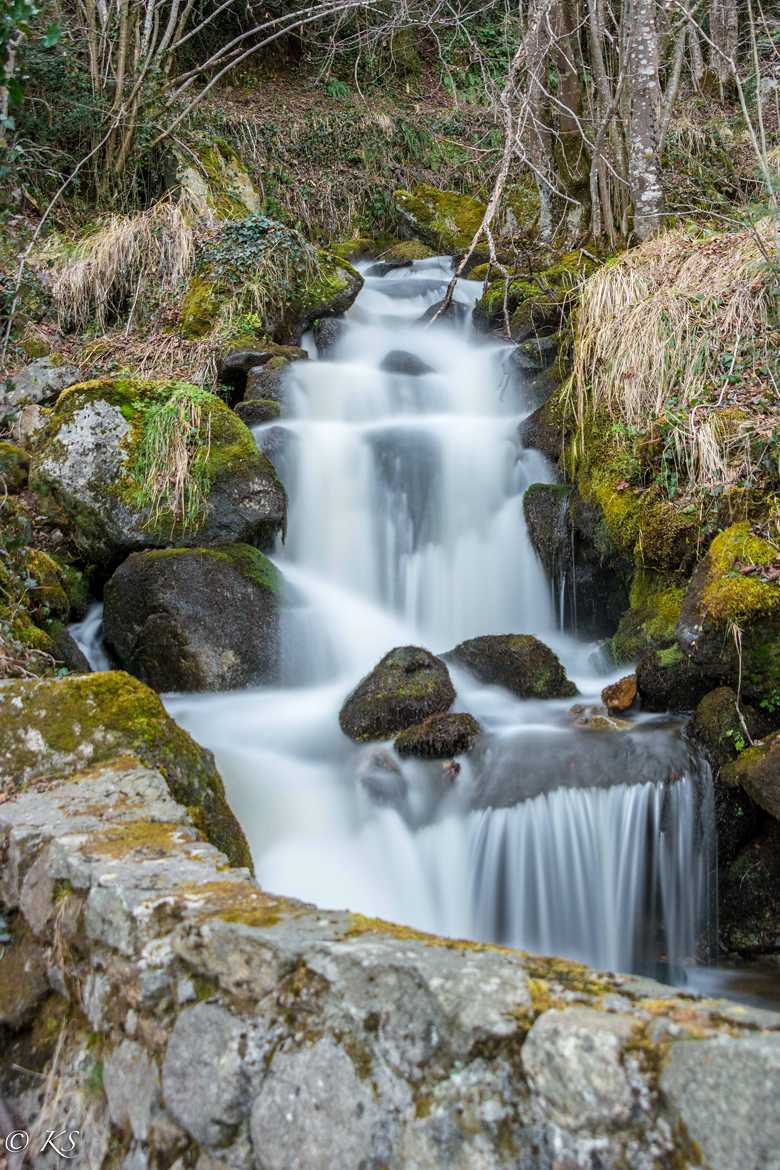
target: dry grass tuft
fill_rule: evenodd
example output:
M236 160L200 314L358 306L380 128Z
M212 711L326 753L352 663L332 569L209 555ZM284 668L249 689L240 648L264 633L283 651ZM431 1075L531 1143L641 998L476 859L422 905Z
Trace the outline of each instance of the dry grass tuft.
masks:
M97 230L81 241L65 255L54 253L55 273L51 288L61 328L83 328L94 320L101 329L125 311L129 330L136 305L152 294L174 291L189 274L194 260L195 234L192 219L178 203L165 199L143 212L108 217Z
M581 424L589 410L605 408L613 419L638 431L647 430L655 419L672 426L675 460L682 477L695 486L722 484L750 475L750 447L755 434L748 409L740 415L738 385L751 381L751 369L764 369L771 361L771 331L777 296L777 225L767 218L751 229L702 239L683 228L663 235L627 253L592 276L582 287L576 324L577 338L573 384L577 414Z

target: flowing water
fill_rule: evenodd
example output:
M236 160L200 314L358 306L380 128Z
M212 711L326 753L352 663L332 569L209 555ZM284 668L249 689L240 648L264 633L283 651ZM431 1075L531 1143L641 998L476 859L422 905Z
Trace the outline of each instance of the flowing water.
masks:
M289 532L273 556L288 583L291 600L284 617L282 682L278 687L225 694L170 696L166 703L176 719L215 752L235 809L250 839L259 879L265 888L333 907L344 907L445 934L512 943L621 970L662 969L691 960L711 929L713 850L709 777L674 722L636 715L630 732L602 733L574 728L569 701L523 701L453 669L457 710L471 711L485 731L454 782L438 763L396 759L391 745L352 745L339 730L338 711L346 695L390 648L410 643L443 653L467 638L489 633L533 633L555 648L583 695L594 702L608 679L598 673L596 649L560 630L560 610L526 533L521 497L528 484L556 478L542 454L519 445L517 424L532 408L508 347L472 334L465 312L458 323L421 325L418 318L441 297L450 274L449 261L436 259L381 277L369 276L336 344L319 359L296 364L288 378L285 421L255 431L260 445L272 450L290 497ZM97 644L99 613L91 612L79 637L90 648ZM462 281L456 299L468 306L482 286ZM404 350L404 362L386 359Z

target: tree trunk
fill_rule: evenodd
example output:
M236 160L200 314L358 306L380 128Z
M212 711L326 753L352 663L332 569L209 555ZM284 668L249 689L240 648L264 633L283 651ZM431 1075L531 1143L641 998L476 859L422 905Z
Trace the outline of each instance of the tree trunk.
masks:
M664 201L658 153L660 112L660 89L658 73L658 39L656 23L656 0L633 0L630 7L629 24L629 51L630 109L628 133L629 137L629 184L633 210L634 230L640 240L648 239L660 230L664 209Z
M710 68L722 86L731 80L733 73L731 62L735 62L738 46L739 22L737 0L712 0L710 15L710 35L713 43L710 53Z

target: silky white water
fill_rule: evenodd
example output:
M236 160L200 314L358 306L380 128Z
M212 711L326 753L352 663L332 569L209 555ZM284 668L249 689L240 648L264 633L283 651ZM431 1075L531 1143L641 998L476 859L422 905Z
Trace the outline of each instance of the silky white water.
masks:
M354 746L340 733L337 712L350 690L391 647L413 643L443 653L464 639L488 633L534 633L554 648L584 696L595 699L606 681L591 664L594 650L560 631L558 603L527 537L521 495L530 483L555 479L542 454L520 448L517 423L531 410L508 347L473 335L467 323L421 326L417 320L442 294L451 273L448 260L431 260L366 282L337 344L318 359L296 364L288 378L280 471L290 498L288 537L273 557L288 582L291 602L284 619L282 685L230 694L171 696L165 701L174 717L216 754L233 806L250 839L259 880L269 890L453 935L507 942L623 970L692 959L707 923L712 865L708 779L673 724L639 717L632 732L608 734L575 730L567 701L523 702L452 669L458 708L477 716L485 733L453 784L437 763L396 760L391 745ZM386 372L381 364L393 350L412 354L429 369L415 374ZM455 294L461 303L472 303L481 286L463 281ZM98 613L80 636L87 649L96 645ZM276 425L256 431L261 446L267 441Z

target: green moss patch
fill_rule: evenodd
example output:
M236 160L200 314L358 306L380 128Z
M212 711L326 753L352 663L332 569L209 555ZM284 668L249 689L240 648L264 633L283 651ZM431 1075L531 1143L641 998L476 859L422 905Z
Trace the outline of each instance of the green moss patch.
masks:
M83 769L132 753L148 766L155 768L167 779L172 796L189 810L200 830L237 865L252 865L245 837L226 801L223 784L210 754L198 745L168 715L155 692L124 672L112 671L45 681L11 683L0 692L0 771L13 787L68 778Z

